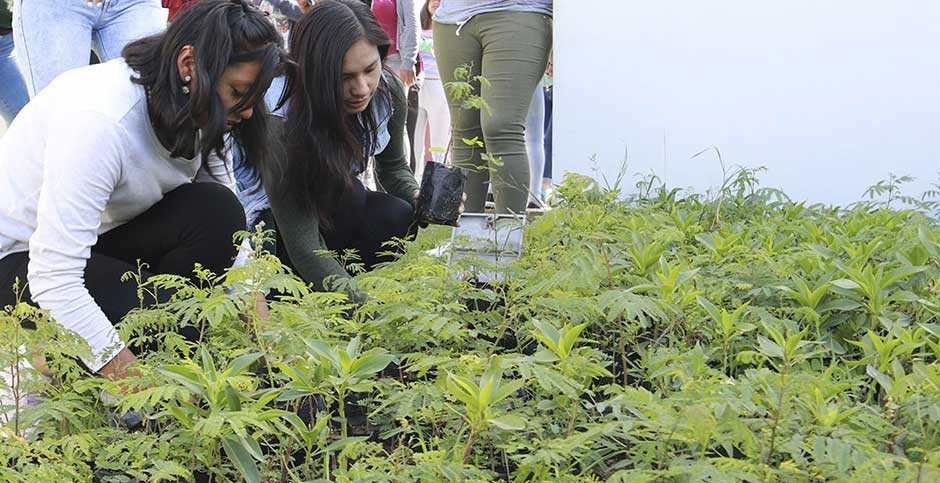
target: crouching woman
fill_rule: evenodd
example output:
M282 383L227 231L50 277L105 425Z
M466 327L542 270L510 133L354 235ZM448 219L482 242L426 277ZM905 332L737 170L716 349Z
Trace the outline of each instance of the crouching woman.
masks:
M278 256L304 279L319 289L333 289L329 281L343 282L351 277L345 268L332 257L322 255L325 249L339 254L349 249L356 250L366 270L386 260L384 243L395 238L404 238L415 232L414 209L418 186L406 157L406 98L400 82L382 65L391 43L369 9L359 0L323 0L312 7L293 28L290 38L290 53L296 65L285 86L286 116L283 135L286 154L273 170L262 170L261 177L272 209L259 215L262 220L273 214L278 236ZM386 193L366 189L358 177L366 168L374 155L377 180ZM364 294L345 285L351 297L361 303Z
M0 141L0 305L16 302L12 289L15 279L29 281L23 298L47 310L56 322L80 335L90 344L93 357L84 364L98 374L120 380L141 348L126 348L114 327L129 310L140 305L135 284L120 282L125 271L137 271L138 261L146 263L145 278L155 274L190 275L196 262L217 273L229 267L235 252L231 236L245 225L243 209L227 185L232 178L222 155L225 134L229 131L250 158L262 164L270 157L264 144L269 132L262 96L285 58L279 34L263 13L242 0L203 0L181 14L166 32L130 43L117 60L73 70L58 77L23 110Z

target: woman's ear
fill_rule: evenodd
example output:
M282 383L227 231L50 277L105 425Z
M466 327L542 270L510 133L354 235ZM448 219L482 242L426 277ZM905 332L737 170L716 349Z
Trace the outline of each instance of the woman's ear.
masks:
M192 45L185 45L180 50L177 60L177 67L180 77L180 81L185 88L184 93L188 93L192 88L196 73L195 58L194 49Z

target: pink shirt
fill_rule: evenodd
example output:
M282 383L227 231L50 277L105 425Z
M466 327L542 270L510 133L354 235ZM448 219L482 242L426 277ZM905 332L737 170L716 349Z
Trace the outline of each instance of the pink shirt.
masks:
M372 5L372 10L377 20L391 40L392 44L389 50L388 55L394 54L398 52L397 43L397 25L398 21L396 0L373 0Z

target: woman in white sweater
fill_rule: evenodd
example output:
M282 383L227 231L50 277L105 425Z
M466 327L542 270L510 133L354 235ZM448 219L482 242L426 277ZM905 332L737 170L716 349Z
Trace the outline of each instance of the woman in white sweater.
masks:
M120 282L121 274L137 269L138 260L147 265L145 274L191 274L196 262L218 273L230 265L235 250L231 236L244 228L244 214L232 190L231 171L221 156L226 132L236 139L249 158L263 164L267 158L268 123L262 96L285 59L281 37L264 14L243 0L205 0L187 10L163 33L128 44L120 58L102 64L72 70L58 77L23 109L0 142L0 306L16 302L12 287L16 279L29 282L24 298L49 311L52 319L86 339L94 357L84 361L90 370L115 379L122 378L139 348L128 349L114 328L129 310L139 305L135 284Z

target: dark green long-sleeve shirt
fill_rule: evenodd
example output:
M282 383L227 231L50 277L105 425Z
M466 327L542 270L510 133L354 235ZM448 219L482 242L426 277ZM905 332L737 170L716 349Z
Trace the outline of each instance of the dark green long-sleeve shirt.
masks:
M329 277L347 279L352 276L334 259L314 253L319 250L328 250L320 229L319 220L315 212L311 214L305 213L281 196L268 196L277 225L277 229L297 273L308 283L314 283L318 289L325 289L324 280ZM376 173L379 182L387 192L413 205L415 194L418 190L418 185L410 168L405 148L407 140L406 124L407 106L401 85L395 80L391 80L387 83L396 91L392 93L392 114L387 127L390 138L389 143L382 152L375 156ZM360 292L349 292L350 297L357 302L362 302L366 296ZM269 194L278 192L276 187L265 184L265 189Z

